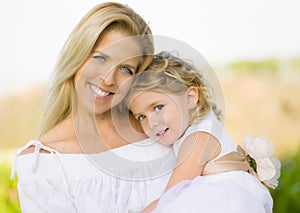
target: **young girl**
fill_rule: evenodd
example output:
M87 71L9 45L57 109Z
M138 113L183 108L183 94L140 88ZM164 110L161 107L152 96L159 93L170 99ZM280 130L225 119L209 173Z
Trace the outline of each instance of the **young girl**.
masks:
M254 176L247 172L253 170L246 159L247 154L236 151L234 144L219 120L220 113L212 102L202 76L193 66L166 52L162 52L154 57L153 61L147 71L137 74L125 101L125 103L140 123L144 131L149 137L162 144L167 145L172 145L177 159L177 163L161 198L156 200L147 207L143 212L198 212L207 212L212 213L220 212L237 213L243 212L268 213L272 212L272 198L267 188Z

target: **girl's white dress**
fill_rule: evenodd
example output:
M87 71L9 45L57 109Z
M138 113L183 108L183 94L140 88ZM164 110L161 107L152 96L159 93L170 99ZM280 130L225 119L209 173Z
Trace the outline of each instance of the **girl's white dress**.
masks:
M63 213L120 213L139 212L154 200L160 197L162 194L175 163L175 158L172 146L168 147L155 143L150 140L146 140L133 144L128 145L98 154L62 154L50 148L43 145L38 140L32 140L18 151L13 170L12 177L16 171L18 178L18 191L21 208L23 213L40 213L44 212ZM18 154L31 145L35 146L35 152L30 154L22 155ZM41 148L50 151L50 153L40 153Z
M192 180L183 181L177 184L164 193L159 202L156 209L153 213L208 213L272 213L273 200L267 188L261 184L257 178L247 172L241 171L231 171L205 176L199 176ZM222 148L220 155L216 158L213 161L228 153L236 150L234 144L221 123L216 118L215 114L211 111L199 124L191 126L186 132L173 146L176 156L185 138L192 133L199 131L208 132L218 139Z

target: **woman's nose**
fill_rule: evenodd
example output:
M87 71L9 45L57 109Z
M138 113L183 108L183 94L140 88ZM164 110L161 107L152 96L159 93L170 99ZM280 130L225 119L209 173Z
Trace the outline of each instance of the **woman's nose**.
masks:
M111 69L102 76L102 79L105 85L106 84L108 86L115 84L115 80L116 80L115 78L116 68L113 68Z

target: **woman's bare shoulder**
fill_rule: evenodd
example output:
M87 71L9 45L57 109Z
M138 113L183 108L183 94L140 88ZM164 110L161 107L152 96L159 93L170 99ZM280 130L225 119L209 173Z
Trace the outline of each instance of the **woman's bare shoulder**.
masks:
M81 153L81 149L79 145L76 140L75 134L73 133L73 129L69 128L68 128L67 124L61 123L56 126L52 129L43 135L42 135L38 141L44 146L63 154L72 153ZM22 151L20 155L29 154L29 153L33 153L35 149L35 145L34 144ZM42 148L38 151L41 153L51 153L45 149Z

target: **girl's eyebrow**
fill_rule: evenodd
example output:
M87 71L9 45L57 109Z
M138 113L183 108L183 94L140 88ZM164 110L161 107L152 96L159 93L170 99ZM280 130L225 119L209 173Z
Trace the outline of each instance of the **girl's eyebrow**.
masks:
M151 109L149 110L154 109L152 108L160 104L161 100L157 100L159 101L156 101L152 103L148 106L147 105L147 110L148 110ZM134 116L135 117L140 115L144 113L134 113L132 112Z
M161 100L157 100L159 101L156 101L150 104L149 107L151 109L157 105L160 105L158 104L162 101Z

